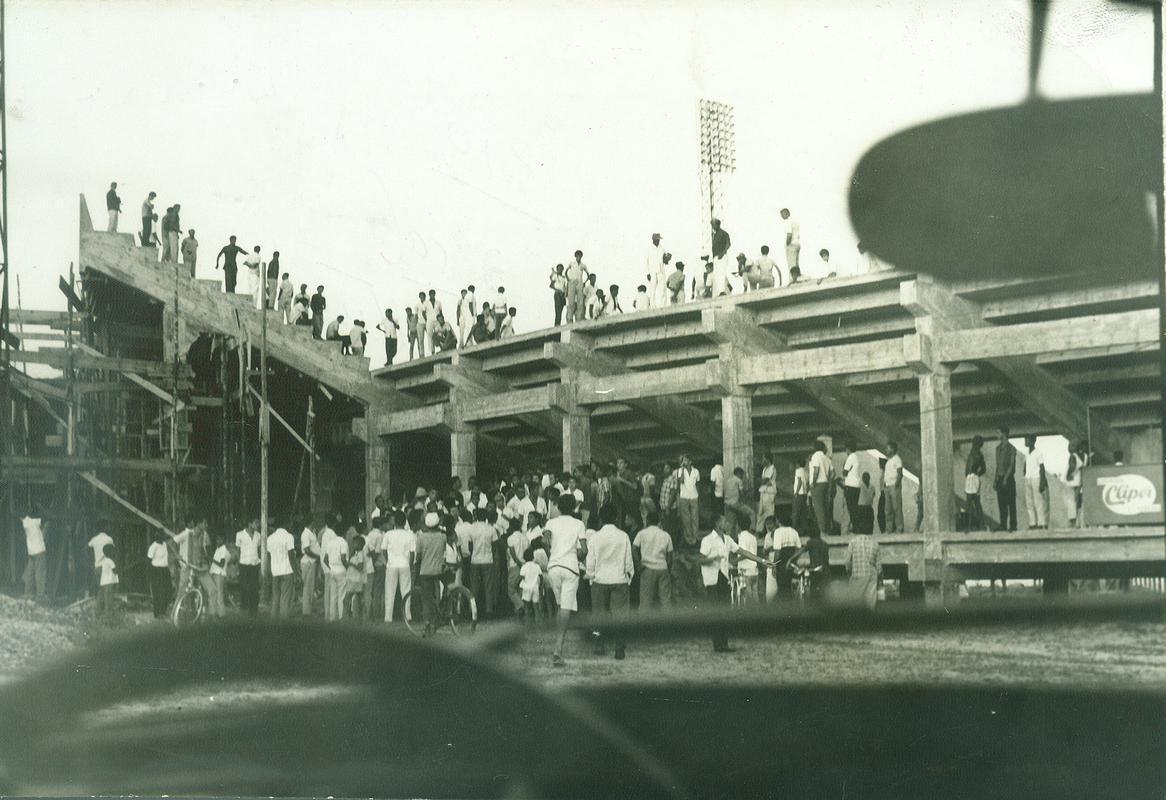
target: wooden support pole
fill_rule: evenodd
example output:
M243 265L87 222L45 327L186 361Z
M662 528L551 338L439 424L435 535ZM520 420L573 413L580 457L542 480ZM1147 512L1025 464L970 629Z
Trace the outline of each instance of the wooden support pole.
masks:
M573 470L578 466L590 463L592 457L591 450L591 419L585 408L580 408L562 415L562 464L564 470Z
M731 475L738 466L743 469L747 479L751 480L754 473L754 462L752 416L752 398L747 394L736 392L721 397L722 421L723 466L726 476Z
M955 516L955 490L953 472L954 449L952 428L950 371L941 366L919 374L922 478L924 525L926 531L954 530Z

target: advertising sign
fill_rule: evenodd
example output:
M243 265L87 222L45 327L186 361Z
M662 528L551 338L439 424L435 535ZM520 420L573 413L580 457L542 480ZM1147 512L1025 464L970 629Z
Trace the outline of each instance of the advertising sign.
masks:
M1163 481L1162 468L1158 465L1143 465L1113 466L1091 466L1084 469L1082 474L1084 519L1087 525L1124 525L1163 524Z

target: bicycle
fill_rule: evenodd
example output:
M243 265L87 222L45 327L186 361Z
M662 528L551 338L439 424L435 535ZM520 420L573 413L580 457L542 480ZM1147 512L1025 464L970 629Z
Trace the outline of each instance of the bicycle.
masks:
M810 600L812 591L812 584L814 577L826 569L821 565L811 568L807 566L798 564L791 560L786 565L793 575L794 581L794 597L801 604L805 604Z
M440 595L437 601L437 613L434 622L434 628L448 624L454 635L460 635L463 629L474 632L478 618L476 600L473 595L467 588L460 586L447 586L443 581L438 583ZM419 636L425 634L426 628L423 601L420 591L415 588L403 598L405 624L410 632Z
M209 573L209 568L195 566L179 558L179 563L183 570L185 580L177 593L170 612L170 617L175 627L182 628L197 623L202 617L208 604L205 588L197 577L198 573Z

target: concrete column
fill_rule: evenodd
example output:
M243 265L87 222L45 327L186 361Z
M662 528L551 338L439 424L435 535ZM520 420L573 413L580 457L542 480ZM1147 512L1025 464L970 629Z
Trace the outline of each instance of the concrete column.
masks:
M723 464L726 477L732 474L735 468L740 467L744 470L747 481L755 481L754 466L752 421L752 396L740 393L733 393L721 397L722 419Z
M476 475L477 469L476 446L476 432L473 426L468 424L462 424L450 431L451 475L460 478L463 486L467 486L469 478Z
M382 495L388 498L390 490L390 478L389 457L390 447L388 437L371 436L365 447L366 481L365 500L364 509L369 512L374 506L374 500L377 495Z
M930 532L954 530L955 516L953 465L954 458L951 407L950 371L942 367L936 367L919 375L921 443L924 530Z
M591 429L589 413L581 409L562 414L562 430L563 470L572 470L576 467L591 462Z

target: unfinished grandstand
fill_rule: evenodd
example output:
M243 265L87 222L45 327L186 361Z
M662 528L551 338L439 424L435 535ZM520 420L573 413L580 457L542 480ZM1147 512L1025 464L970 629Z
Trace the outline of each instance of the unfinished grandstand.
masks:
M793 467L817 438L879 450L895 439L908 471L923 478L922 532L881 537L887 576L934 588L963 577L1162 575L1162 526L1069 529L1054 502L1051 531L954 534L967 444L976 433L992 441L997 425L1008 424L1014 437L1031 433L1089 440L1095 453L1125 452L1128 463L1162 463L1157 288L1154 281L1113 282L1101 271L1069 277L995 279L946 284L924 275L890 271L721 297L538 331L369 371L368 359L352 356L267 312L271 467L269 509L280 516L335 509L354 514L380 492L397 499L419 485L441 485L450 477L495 474L512 464L572 467L593 460L659 461L688 451L699 464L741 467L754 476L763 452L777 455L779 504L788 503ZM191 512L207 512L213 526L233 530L259 507L259 351L263 320L247 295L224 295L217 281L193 280L126 235L95 230L82 197L76 306L65 312L15 309L12 319L24 344L12 357L16 365L48 365L63 374L49 379L14 370L14 453L5 457L7 562L14 581L20 557L14 515L38 501L63 536L49 542L51 592L75 592L88 536L105 528L131 553L143 553L152 528L172 529ZM982 495L985 511L996 509L989 481ZM991 475L994 448L984 447Z

